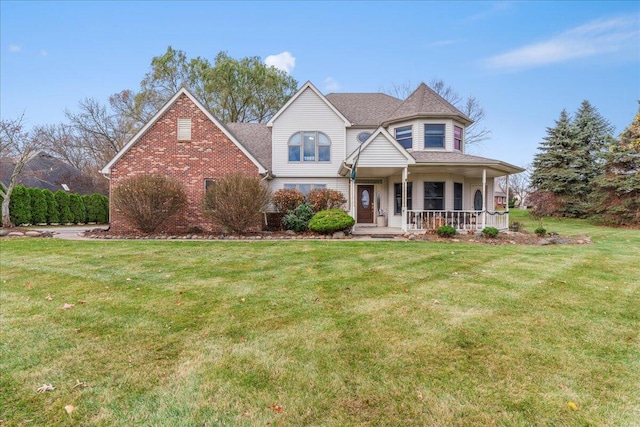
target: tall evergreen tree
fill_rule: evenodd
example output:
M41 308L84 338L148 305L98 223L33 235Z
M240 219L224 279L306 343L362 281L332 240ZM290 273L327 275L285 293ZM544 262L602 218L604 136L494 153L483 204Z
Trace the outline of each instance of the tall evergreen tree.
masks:
M595 180L596 186L593 199L594 212L606 222L621 225L640 225L640 107L634 120L620 136L618 141L613 140L609 147L609 151L604 153L603 173Z
M586 216L590 210L589 201L594 188L594 181L601 172L602 166L600 154L604 149L610 137L612 126L597 111L588 101L583 101L572 121L564 109L554 128L547 128L547 135L544 139L534 159L531 180L532 186L538 191L547 191L552 193L559 210L557 214L562 216L581 217Z

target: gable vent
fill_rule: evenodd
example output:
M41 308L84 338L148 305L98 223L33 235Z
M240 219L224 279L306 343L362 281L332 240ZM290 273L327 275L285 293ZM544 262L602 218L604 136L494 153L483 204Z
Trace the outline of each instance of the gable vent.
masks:
M191 141L191 118L179 118L177 125L177 137L178 141Z

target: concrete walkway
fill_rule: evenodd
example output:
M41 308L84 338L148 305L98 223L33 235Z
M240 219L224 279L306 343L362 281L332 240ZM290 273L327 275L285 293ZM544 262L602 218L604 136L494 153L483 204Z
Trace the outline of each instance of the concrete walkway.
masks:
M66 240L94 240L87 237L85 237L79 234L88 230L99 229L105 230L108 229L108 225L77 225L75 226L43 226L27 227L30 229L40 231L48 231L52 233L55 238Z

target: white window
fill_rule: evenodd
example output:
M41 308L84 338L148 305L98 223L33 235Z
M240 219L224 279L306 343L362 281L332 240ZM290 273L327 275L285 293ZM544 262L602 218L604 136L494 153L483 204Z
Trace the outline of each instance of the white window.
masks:
M284 189L296 189L302 192L305 196L306 197L309 192L314 189L321 189L326 188L326 184L284 184Z
M179 118L177 124L177 137L178 141L191 141L191 118Z
M331 162L331 141L324 133L315 131L304 131L293 134L289 140L288 145L288 156L289 162Z

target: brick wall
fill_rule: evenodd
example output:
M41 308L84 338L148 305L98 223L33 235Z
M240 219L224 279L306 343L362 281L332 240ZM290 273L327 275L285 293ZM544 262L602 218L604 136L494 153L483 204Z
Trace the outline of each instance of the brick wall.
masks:
M200 227L206 231L216 231L220 229L203 216L202 204L204 193L204 180L217 178L229 172L240 171L257 175L259 168L183 93L159 119L112 167L110 178L110 192L114 189L122 179L136 175L153 173L173 177L183 183L188 200L188 206L184 214L175 218L156 232L185 232L191 227ZM134 230L111 204L111 232L116 233L126 233ZM178 118L192 118L191 142L177 142L177 124Z

